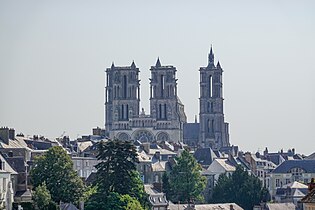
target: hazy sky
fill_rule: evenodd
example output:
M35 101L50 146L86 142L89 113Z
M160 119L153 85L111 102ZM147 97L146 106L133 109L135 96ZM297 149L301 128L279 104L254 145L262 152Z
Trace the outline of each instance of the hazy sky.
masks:
M188 121L192 122L198 113L199 81L199 67L207 65L207 57L211 43L214 48L215 60L219 59L224 71L225 120L230 123L230 144L239 145L243 151L262 151L267 145L270 151L277 151L281 149L296 148L297 152L308 154L315 152L315 86L314 82L315 74L315 1L276 1L272 0L268 1L170 1L166 0L154 1L143 0L127 1L78 1L38 1L0 1L0 126L14 127L17 131L29 135L38 134L50 137L59 137L64 131L74 139L79 135L91 134L91 127L104 126L104 104L105 70L114 61L116 65L130 65L133 59L140 69L141 87L141 106L149 112L149 67L154 65L158 55L163 65L173 65L177 67L178 93L185 106Z

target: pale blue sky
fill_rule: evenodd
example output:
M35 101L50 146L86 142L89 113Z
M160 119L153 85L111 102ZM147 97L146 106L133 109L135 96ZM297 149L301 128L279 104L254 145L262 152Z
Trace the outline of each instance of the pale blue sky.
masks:
M224 71L225 118L230 124L230 139L232 144L239 145L242 150L255 152L267 146L273 151L295 147L298 152L309 154L315 151L314 119L315 115L315 70L313 62L315 61L315 1L310 1L172 1L102 1L13 1L0 1L0 126L14 127L19 132L30 135L39 134L55 138L64 132L74 138L78 135L89 134L92 127L98 126L102 127L104 123L104 69L110 66L112 61L117 65L130 65L133 59L140 68L141 86L141 105L149 112L149 69L159 56L163 64L177 66L178 88L179 96L184 104L188 120L192 122L198 113L199 81L199 67L206 65L210 45L213 44L216 62L218 58Z

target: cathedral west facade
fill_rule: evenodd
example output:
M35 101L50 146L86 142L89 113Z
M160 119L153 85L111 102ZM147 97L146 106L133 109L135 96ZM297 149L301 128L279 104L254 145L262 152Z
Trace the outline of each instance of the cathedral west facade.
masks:
M150 68L151 73L150 82L150 113L146 114L144 110L140 111L140 90L139 69L134 62L129 66L115 66L113 62L111 67L106 69L105 110L105 128L110 138L116 138L126 140L145 142L161 141L176 142L182 142L186 139L188 144L193 144L194 146L209 147L216 149L229 145L228 123L224 123L222 87L222 69L219 62L215 66L214 61L214 55L211 49L209 56L208 65L200 68L200 95L199 102L200 106L199 123L187 123L186 115L184 111L184 107L177 94L177 90L176 67L169 65L163 66L158 58L156 64Z

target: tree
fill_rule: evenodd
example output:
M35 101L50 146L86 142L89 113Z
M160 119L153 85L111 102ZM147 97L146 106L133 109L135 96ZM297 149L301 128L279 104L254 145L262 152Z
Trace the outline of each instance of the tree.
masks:
M89 201L87 203L85 207L86 210L114 210L112 209L119 210L135 210L135 209L139 210L143 210L143 208L138 200L134 198L129 195L121 195L115 192L109 192L106 197L103 197L101 193L97 193L93 195Z
M97 188L97 193L91 196L88 202L87 206L94 206L94 208L104 209L107 204L103 202L104 198L109 199L114 195L111 193L116 193L121 196L125 195L129 195L130 197L134 198L140 202L143 207L148 205L147 195L144 190L144 187L139 174L136 170L136 164L138 160L136 150L134 146L131 142L115 139L113 140L107 140L106 142L102 141L98 143L98 152L97 158L102 161L95 166L98 170L96 174L96 180L94 184Z
M176 158L177 163L174 167L170 174L169 179L170 187L169 192L175 192L169 194L171 195L169 199L175 202L185 202L189 203L193 200L197 200L202 201L203 197L201 194L204 189L206 185L206 179L201 174L202 167L196 162L194 157L186 150L184 150L179 157Z
M53 200L57 203L61 201L66 202L78 202L83 192L84 187L83 183L81 179L74 170L72 161L70 157L63 148L58 146L51 147L51 148L41 156L40 156L35 159L35 163L30 173L32 182L35 188L35 189L43 183L45 183L47 188L49 191Z
M162 186L163 191L165 194L167 199L170 199L171 197L171 188L169 180L169 176L167 172L165 172L164 174L163 172L162 181L163 185Z
M267 198L268 193L267 189L263 188L260 180L256 177L248 174L248 172L244 170L242 166L237 166L235 171L232 175L228 176L225 174L221 174L215 187L214 188L213 194L211 202L216 203L234 202L241 206L245 209L253 209L253 206L259 203Z
M37 186L36 190L33 195L34 207L35 209L40 210L53 210L57 209L56 205L52 200L51 195L49 191L46 187L45 181L42 185Z

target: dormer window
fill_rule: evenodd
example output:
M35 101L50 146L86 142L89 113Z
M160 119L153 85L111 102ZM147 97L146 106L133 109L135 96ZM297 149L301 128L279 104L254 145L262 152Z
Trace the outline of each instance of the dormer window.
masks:
M301 168L295 167L297 168L293 168L289 170L289 173L291 173L293 180L294 181L300 181L302 180L302 176L304 172L305 174L305 170Z

